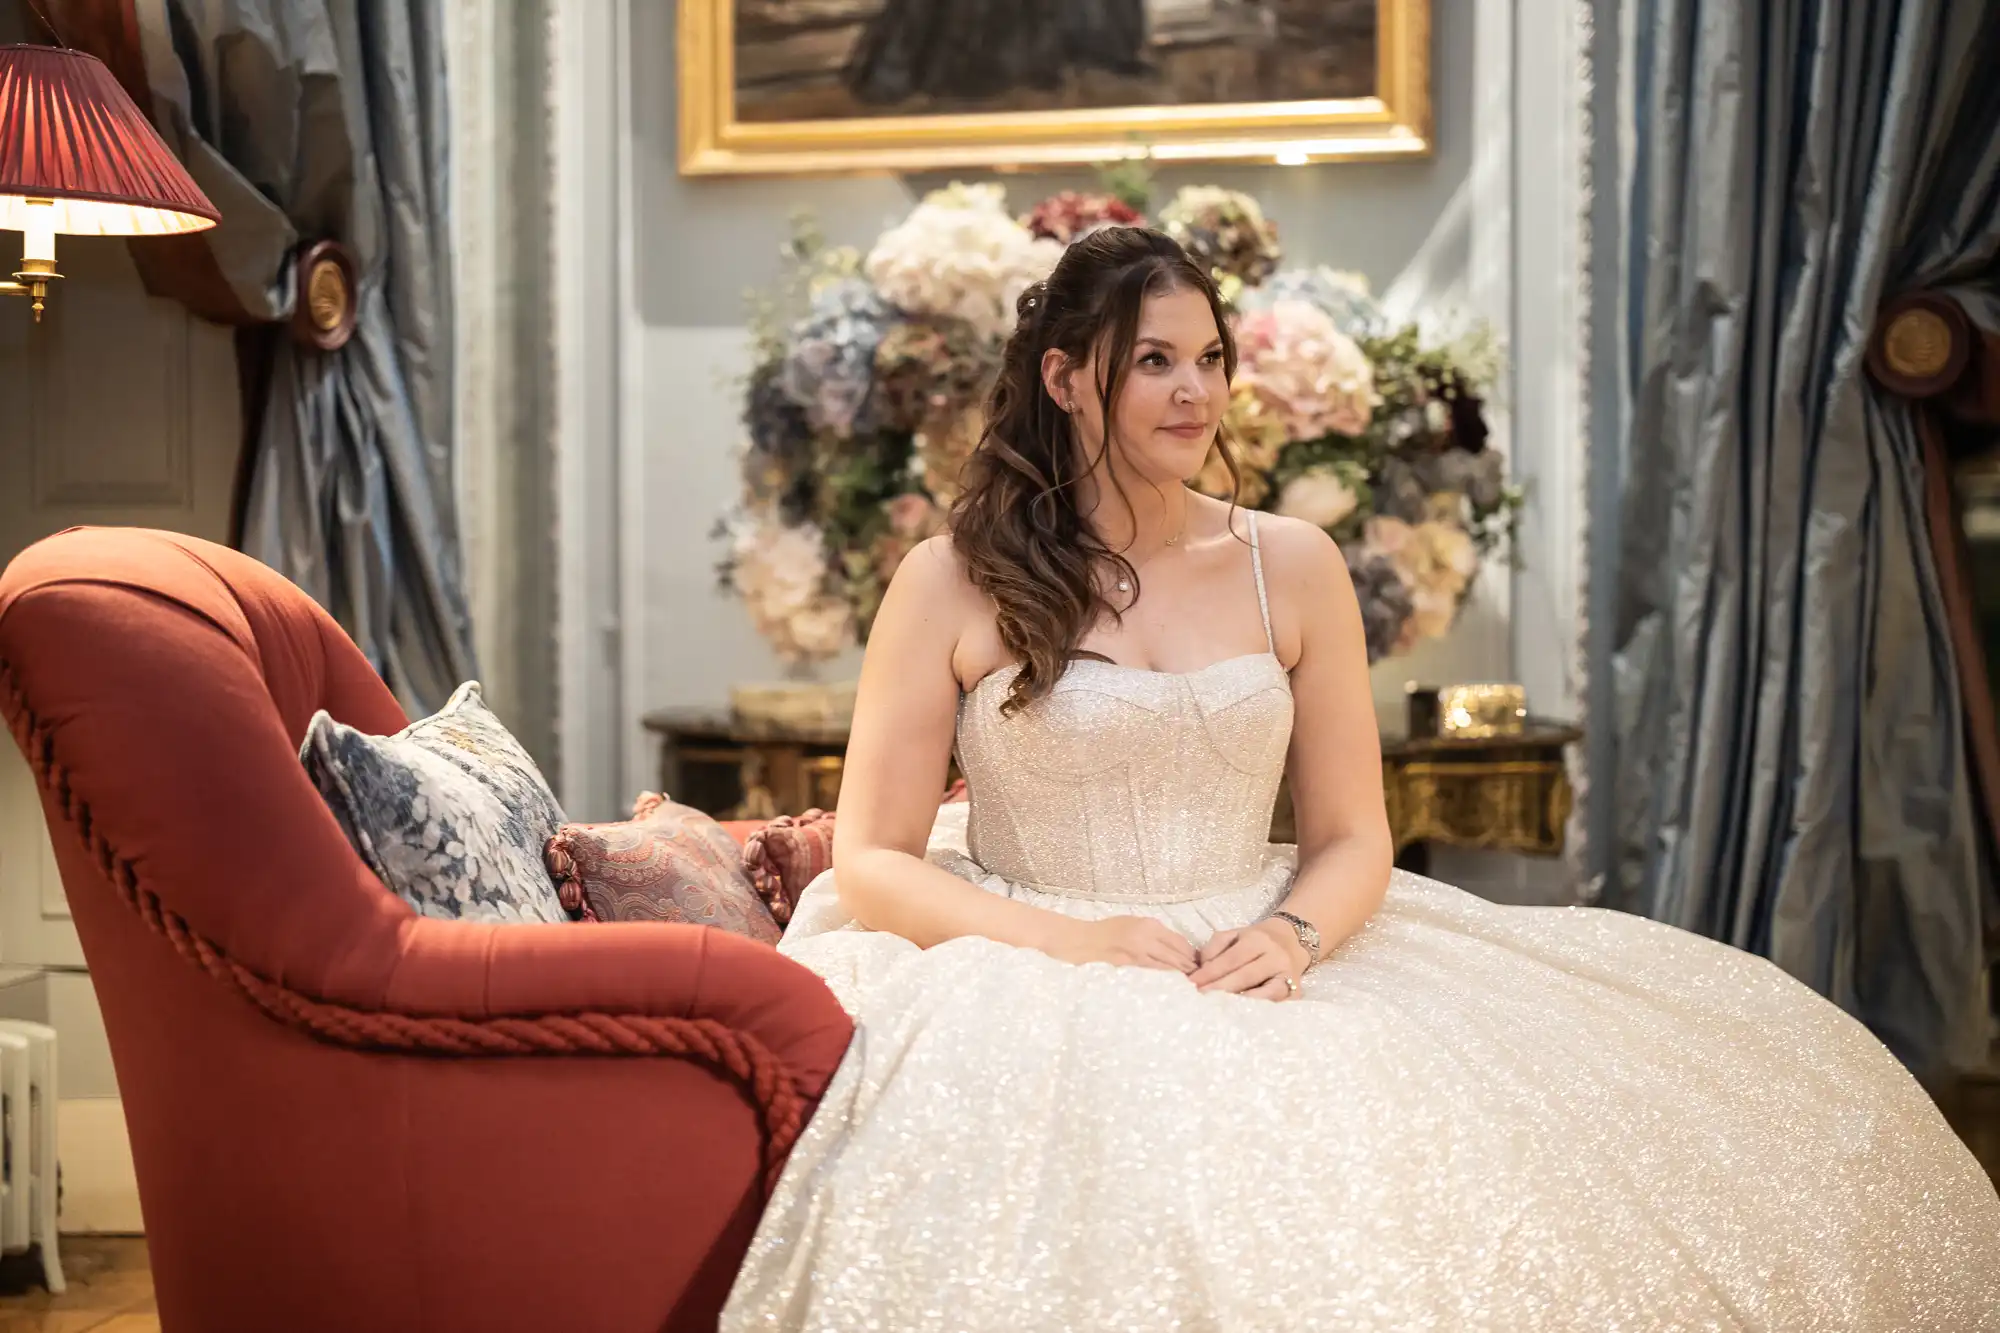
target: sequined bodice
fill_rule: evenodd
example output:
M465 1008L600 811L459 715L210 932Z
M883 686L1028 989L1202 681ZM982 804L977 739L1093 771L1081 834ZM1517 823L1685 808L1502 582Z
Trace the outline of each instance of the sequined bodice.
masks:
M1105 900L1167 902L1193 899L1238 888L1257 878L1266 859L1271 815L1289 744L1293 711L1288 676L1276 656L1269 652L1223 660L1193 673L1168 674L1089 660L1073 661L1047 697L1009 718L999 712L1014 667L991 675L961 700L956 747L968 790L967 849L984 870L1046 890Z

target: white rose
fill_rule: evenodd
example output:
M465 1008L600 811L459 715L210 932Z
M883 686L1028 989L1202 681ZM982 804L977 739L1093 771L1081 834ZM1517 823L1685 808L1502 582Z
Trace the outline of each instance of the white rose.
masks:
M1316 468L1293 478L1281 492L1276 512L1282 515L1301 519L1322 528L1331 528L1353 513L1358 503L1358 496L1332 469Z
M1458 608L1458 598L1446 590L1422 586L1411 589L1412 609L1412 626L1420 638L1440 638L1450 631Z
M1434 539L1439 560L1457 579L1461 588L1477 573L1479 566L1479 554L1470 534L1455 525L1436 523L1437 533Z
M831 599L823 599L816 604L792 615L787 626L791 637L805 655L816 657L831 657L840 652L850 639L852 628L851 616L847 604Z
M733 544L735 588L760 624L783 620L814 601L825 574L824 542L818 528L808 525L788 527L768 519L738 526Z
M1004 212L1004 193L995 187L953 187L928 196L901 224L884 233L866 259L864 269L885 300L911 313L951 315L965 320L983 334L994 337L1007 331L1019 292L1051 269L1063 250L1059 243L1038 239Z

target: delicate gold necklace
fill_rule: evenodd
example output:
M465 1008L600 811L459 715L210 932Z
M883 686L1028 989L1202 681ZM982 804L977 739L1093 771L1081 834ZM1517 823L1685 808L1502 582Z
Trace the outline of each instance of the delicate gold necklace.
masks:
M1184 506L1182 526L1175 534L1165 539L1164 547L1174 547L1178 545L1185 534L1187 523L1187 511ZM1116 584L1116 589L1122 593L1130 591L1130 581L1121 577Z

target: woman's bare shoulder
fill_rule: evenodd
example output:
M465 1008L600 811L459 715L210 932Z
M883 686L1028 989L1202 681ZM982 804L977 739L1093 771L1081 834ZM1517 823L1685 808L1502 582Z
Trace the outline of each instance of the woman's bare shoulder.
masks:
M1265 562L1268 577L1287 581L1316 583L1335 573L1346 576L1345 558L1334 538L1323 529L1303 519L1260 511L1256 518L1259 542Z
M892 601L897 605L896 615L922 619L933 626L937 634L950 640L949 659L963 689L1006 662L1007 656L997 631L993 601L973 583L961 556L946 533L925 540L906 555L892 580L891 592L883 607L887 615Z
M972 583L964 562L948 533L939 533L919 543L900 562L891 580L891 587L900 585L930 601L946 596L972 604L980 601L980 595Z
M1304 662L1309 646L1353 617L1354 601L1351 577L1343 554L1333 537L1316 525L1301 519L1260 512L1256 519L1273 629L1281 658L1290 670Z
M955 643L968 628L992 617L988 600L974 587L963 562L947 534L939 534L919 543L904 556L892 576L878 618L896 625L927 626L927 633L946 633Z

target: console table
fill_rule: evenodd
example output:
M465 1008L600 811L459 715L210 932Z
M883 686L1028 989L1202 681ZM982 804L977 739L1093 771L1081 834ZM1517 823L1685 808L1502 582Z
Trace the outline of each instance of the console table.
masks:
M1573 798L1563 752L1582 735L1574 726L1546 720L1530 720L1519 734L1472 740L1383 735L1383 777L1388 816L1400 866L1422 872L1431 845L1553 856L1561 853ZM721 818L760 819L837 805L847 733L845 724L777 724L741 718L724 709L661 709L642 719L659 743L661 789L676 800ZM1273 841L1296 840L1289 790L1281 790L1273 820Z

